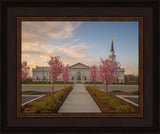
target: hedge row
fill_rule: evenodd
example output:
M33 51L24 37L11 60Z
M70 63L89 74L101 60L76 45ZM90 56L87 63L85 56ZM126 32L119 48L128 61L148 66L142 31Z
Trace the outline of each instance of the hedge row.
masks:
M114 84L119 85L138 85L140 83L136 82L114 82L111 84L116 85Z
M23 81L22 85L23 84L52 84L52 82L42 81L36 81L38 82L34 81ZM57 81L53 84L64 84L64 82L62 81ZM65 84L74 84L74 82L68 82Z
M135 109L131 107L128 105L122 105L118 99L119 98L113 98L110 96L106 94L106 92L100 90L99 88L90 86L86 86L86 88L90 94L91 94L98 99L98 100L104 107L104 104L107 108L109 113L110 112L135 112Z
M112 85L137 85L139 83L137 82L113 82ZM104 84L102 82L98 81L96 82L94 83L96 84ZM92 82L86 82L83 84L95 84Z
M29 108L24 108L23 113L45 113L54 112L55 109L62 99L66 94L67 92L71 91L72 87L73 86L69 86L65 87L59 90L54 93L50 93L48 94L43 98L41 98L43 99L39 101L35 101L30 104L32 106L27 107Z
M84 82L84 84L104 84L102 82L98 81L94 82L96 83L90 82Z

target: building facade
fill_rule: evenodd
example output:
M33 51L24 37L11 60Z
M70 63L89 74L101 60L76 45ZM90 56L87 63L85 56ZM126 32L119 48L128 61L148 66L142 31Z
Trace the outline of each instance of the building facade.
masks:
M81 63L77 63L71 66L69 66L70 74L70 76L69 81L72 82L76 83L78 82L82 82L82 83L90 81L89 78L90 67ZM36 68L33 68L32 71L32 75L33 81L52 81L49 78L49 72L48 74L49 67L40 67L36 66ZM116 62L116 58L113 44L113 36L112 38L112 42L111 46L110 55L108 57L110 61L115 62ZM124 72L125 72L124 68L122 68L118 67L117 70L119 75L118 78L119 82L124 82Z

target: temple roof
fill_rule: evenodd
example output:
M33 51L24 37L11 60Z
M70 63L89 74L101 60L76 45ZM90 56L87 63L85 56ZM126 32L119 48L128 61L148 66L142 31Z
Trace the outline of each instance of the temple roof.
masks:
M90 69L90 67L84 64L80 63L77 63L71 66L69 66L69 69L74 68L85 68Z

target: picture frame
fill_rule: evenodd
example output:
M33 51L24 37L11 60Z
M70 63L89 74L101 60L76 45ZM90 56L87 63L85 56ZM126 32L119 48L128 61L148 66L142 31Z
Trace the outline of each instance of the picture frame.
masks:
M156 65L158 58L158 33L157 29L158 25L158 1L145 2L123 1L114 3L110 1L101 2L95 1L79 1L75 2L71 1L66 2L46 1L33 2L27 1L20 2L18 1L14 2L8 1L1 3L2 14L1 33L5 33L1 35L2 43L2 57L1 62L3 63L1 67L2 71L2 90L1 94L2 98L2 128L3 132L13 132L17 131L30 132L42 132L46 131L51 132L64 132L66 131L75 132L79 131L84 132L87 130L94 132L115 132L119 131L126 132L134 131L135 132L150 131L154 132L158 131L158 75L155 70L159 70ZM72 114L69 116L60 116L61 118L50 116L44 118L37 116L39 118L25 118L28 116L17 116L17 111L19 111L17 100L20 102L20 98L16 97L20 92L15 89L19 86L19 82L16 78L19 74L17 72L20 68L16 61L20 60L19 46L16 45L20 35L17 29L17 24L19 20L17 22L17 17L32 17L34 18L39 17L44 17L48 18L53 17L59 17L62 19L64 17L70 18L75 17L82 17L101 17L112 17L110 18L119 17L143 17L144 22L140 23L144 25L141 31L145 35L140 34L142 40L139 41L145 44L140 46L141 54L141 58L139 64L142 68L140 71L141 76L143 74L142 84L141 86L145 88L141 91L142 93L144 89L144 97L142 96L141 104L144 104L144 116L142 111L141 113L140 118L133 116L120 117L116 118L111 116L90 116L90 114L76 116ZM129 11L128 13L125 11Z

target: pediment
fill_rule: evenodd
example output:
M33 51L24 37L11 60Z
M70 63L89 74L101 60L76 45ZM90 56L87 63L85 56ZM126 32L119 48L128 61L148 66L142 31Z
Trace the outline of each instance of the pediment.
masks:
M71 69L77 69L75 68L82 69L90 69L90 67L84 64L80 63L77 63L69 67Z

